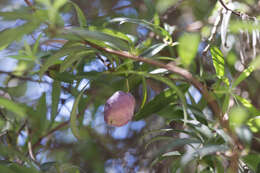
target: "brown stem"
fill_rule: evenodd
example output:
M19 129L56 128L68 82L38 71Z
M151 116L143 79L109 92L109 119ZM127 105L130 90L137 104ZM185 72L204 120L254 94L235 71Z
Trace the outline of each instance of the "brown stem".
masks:
M255 17L249 16L246 14L234 11L227 7L225 3L224 4L223 0L219 0L220 3L223 7L224 8L228 11L229 11L233 12L231 13L239 17L242 17L242 15L245 15L248 19L255 20Z
M108 48L101 47L90 42L86 41L84 43L89 45L92 47L105 52L120 56L120 57L134 60L135 61L143 62L154 66L166 69L173 73L177 74L181 76L187 81L196 87L202 94L207 101L214 114L218 117L221 122L222 122L222 114L221 109L216 101L213 97L209 92L206 87L199 82L196 78L194 78L192 74L188 71L171 63L169 64L165 64L158 61L153 60L146 58L130 54L130 53L123 51L119 51Z
M14 78L25 81L29 81L34 82L41 83L52 84L46 81L44 81L33 79L28 77L12 74L16 72L15 71L13 72L4 71L0 70L0 74L5 74L11 77L12 78Z
M117 55L122 58L131 59L135 61L143 62L154 66L166 69L173 73L177 74L183 77L185 80L193 85L200 91L207 102L209 106L218 120L219 120L220 124L225 131L231 136L234 141L233 152L232 156L230 157L231 163L231 170L236 173L238 166L239 152L240 151L236 149L240 146L240 143L237 137L232 131L229 126L228 121L223 119L223 114L221 109L219 105L215 99L209 92L206 86L205 86L200 82L188 71L171 63L167 64L161 63L161 62L142 57L130 54L130 53L123 51L119 51L108 48L98 46L88 41L84 41L84 43L96 49L112 54Z
M24 1L27 5L27 6L31 7L34 12L36 11L35 7L33 5L29 0L24 0Z
M40 145L41 141L45 138L51 135L58 130L59 130L64 127L68 125L70 122L70 120L63 122L54 128L49 131L45 134L39 138L38 139L36 142L36 143L33 144L32 149L33 150ZM90 99L88 103L87 105L86 103L86 105L82 112L81 112L76 116L78 117L84 114L84 112L89 106L92 102L92 99Z

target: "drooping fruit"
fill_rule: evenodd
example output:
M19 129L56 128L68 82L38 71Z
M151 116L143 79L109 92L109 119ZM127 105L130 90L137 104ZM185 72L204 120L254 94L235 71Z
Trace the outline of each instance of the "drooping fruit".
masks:
M132 118L134 114L135 103L135 99L131 93L126 93L122 91L117 91L108 99L104 107L104 119L107 124L113 126L118 126L116 127L122 126L128 123Z

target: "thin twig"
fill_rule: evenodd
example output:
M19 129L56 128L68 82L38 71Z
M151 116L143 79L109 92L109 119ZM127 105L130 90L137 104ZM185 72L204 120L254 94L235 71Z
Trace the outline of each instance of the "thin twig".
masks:
M24 1L28 6L32 8L33 12L34 11L36 10L32 3L28 0L24 0Z
M38 146L39 146L42 140L47 137L51 135L58 130L59 130L64 127L70 123L70 120L66 121L60 124L54 128L49 131L45 134L39 138L38 139L34 145L33 143L32 150L33 150Z
M225 3L224 4L223 0L219 0L220 3L223 7L224 8L228 11L229 11L233 12L231 13L239 17L241 17L246 16L248 19L255 20L255 17L249 16L246 14L239 12L234 11L227 7Z
M12 78L21 79L19 80L28 81L34 82L41 83L52 84L46 81L38 80L27 77L17 75L13 74L15 72L9 72L0 70L0 74L5 74L11 77Z
M33 150L40 145L42 140L47 137L51 135L55 132L66 126L70 123L70 120L63 122L54 128L49 131L45 134L39 138L38 139L34 145L33 143L32 150ZM90 99L88 103L87 105L86 103L86 105L82 112L77 115L78 118L80 116L83 115L83 113L89 106L92 102L92 99Z
M40 165L37 161L33 152L31 140L31 132L28 126L27 127L27 124L25 128L28 135L28 144L27 142L28 152L31 159L36 165L40 166Z
M210 107L215 115L220 121L222 125L225 125L223 127L229 127L224 124L222 117L222 113L221 109L216 101L213 97L209 92L206 87L199 82L196 78L194 78L192 74L188 71L171 63L172 64L165 64L158 61L153 60L146 58L130 54L130 53L123 51L119 51L108 48L101 47L90 42L86 41L84 43L89 45L92 47L97 49L101 51L105 51L105 52L120 56L120 57L134 60L135 61L143 62L154 66L166 69L173 73L177 74L181 76L188 82L195 86L202 94L207 101Z
M117 55L122 58L131 59L135 61L142 62L158 67L166 69L173 73L177 74L183 77L185 80L193 85L200 91L207 102L209 106L218 120L219 120L220 124L225 131L230 135L235 142L234 141L235 145L231 148L233 148L233 154L230 158L232 167L231 170L236 172L237 168L238 167L236 167L240 150L242 145L240 143L237 137L232 131L229 126L228 121L223 119L223 114L221 109L217 102L214 98L209 92L206 86L205 86L201 83L188 71L171 63L167 64L161 63L161 62L142 57L136 56L124 51L119 51L108 48L101 47L85 40L85 44L87 44L92 47L98 50L106 52L112 54Z

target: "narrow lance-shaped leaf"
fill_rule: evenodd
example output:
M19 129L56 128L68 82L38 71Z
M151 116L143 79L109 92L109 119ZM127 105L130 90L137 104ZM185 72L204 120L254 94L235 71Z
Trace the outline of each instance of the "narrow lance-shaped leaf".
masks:
M77 15L78 21L81 27L87 27L86 17L85 17L83 12L76 3L75 3L71 1L70 2L74 7L76 11Z
M137 24L145 27L166 38L166 41L168 38L168 40L171 44L172 40L171 35L163 28L147 21L145 20L136 19L123 17L116 17L118 18L114 18L109 21L109 22L113 23L111 22L120 22L118 23L122 24L126 22Z
M64 37L70 37L72 36L74 40L87 40L92 42L93 41L97 44L101 46L104 46L104 44L107 46L111 46L116 49L123 50L128 50L129 47L127 43L123 40L118 38L104 33L99 31L93 31L80 28L76 27L75 27L68 29L64 30L62 35L59 36Z
M156 44L152 46L147 49L142 53L141 54L140 56L147 57L151 57L155 55L161 51L161 50L167 46L168 45L163 43L159 43L157 44Z
M253 72L254 68L253 66L250 66L244 70L234 82L232 86L234 88L237 86L244 80Z
M77 112L78 114L77 110L79 102L82 96L87 85L81 90L81 91L75 100L73 106L70 116L70 124L71 130L74 136L79 140L81 139L80 131L79 130L77 126Z
M42 77L44 73L48 70L49 67L60 62L59 59L62 57L74 52L77 52L87 49L86 47L82 46L77 46L73 47L69 47L71 48L64 47L64 48L60 50L48 59L41 68L39 72L40 79Z
M153 99L143 106L135 116L135 120L139 120L145 118L150 115L159 111L169 104L171 102L175 100L176 100L176 93L175 91L171 89L166 89L168 90L163 91L159 94L153 98Z
M42 34L40 34L34 44L32 52L33 52L33 55L36 55L37 51L39 47L40 40L42 36Z
M217 76L220 80L224 75L225 74L224 67L224 58L222 52L215 46L214 46L210 48L211 56L212 54L213 63L216 73Z
M34 114L38 117L34 117L36 122L37 127L37 129L38 127L37 132L42 133L45 129L47 126L48 121L46 116L47 112L46 94L47 93L43 93L39 100L38 99L38 103L36 109L36 114Z
M145 148L146 150L148 147L148 146L155 142L160 141L170 140L174 139L170 136L157 136L153 138L148 142L146 143Z
M52 123L55 119L57 115L58 108L59 102L61 91L61 83L59 81L55 80L53 83L52 88L52 102L51 117L51 121Z
M210 50L212 57L213 63L216 73L217 77L220 79L228 86L230 85L229 82L228 78L225 77L225 64L224 57L220 49L219 49L215 46L214 46L210 48Z
M142 99L141 110L143 108L147 100L147 90L146 81L144 77L143 76L142 81L143 95L143 101Z
M249 110L252 115L253 113L253 116L259 115L260 113L260 111L255 108L251 103L250 101L244 98L237 95L235 95L235 98L239 100L243 105L245 107Z
M111 36L116 37L118 38L126 41L131 45L133 44L133 42L130 38L130 37L123 33L119 31L114 30L107 28L102 28L93 26L89 26L89 30L92 31L97 31L107 34Z
M18 116L25 117L27 113L27 106L26 106L22 104L16 103L6 98L2 97L0 97L0 106L2 106L8 110L18 115Z
M72 53L70 56L66 57L66 58L61 64L60 68L60 72L63 72L72 65L72 64L78 60L79 60L83 57L87 55L96 52L93 50L84 50L84 51Z

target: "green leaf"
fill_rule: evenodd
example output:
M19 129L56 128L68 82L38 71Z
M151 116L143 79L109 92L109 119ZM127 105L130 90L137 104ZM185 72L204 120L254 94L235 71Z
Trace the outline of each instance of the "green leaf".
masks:
M144 0L144 2L148 12L147 11L147 15L148 19L152 19L152 16L154 16L155 10L155 6L153 5L153 1L151 0Z
M237 86L244 80L254 71L254 67L252 66L250 66L244 70L234 82L232 86L232 88L235 88Z
M205 139L214 137L214 135L211 130L208 126L203 124L196 120L190 120L186 122L188 123L187 124L191 125L190 126L190 128L192 128L201 134L205 137L207 138Z
M12 112L21 117L26 117L27 115L28 107L22 104L18 103L16 103L10 100L3 97L0 97L0 106L2 106L8 110Z
M79 102L84 92L87 85L81 90L81 91L77 97L74 102L70 116L70 124L71 130L73 134L78 140L82 139L80 133L80 132L77 126L77 110Z
M53 3L53 7L57 10L62 7L62 6L66 4L67 0L55 0Z
M200 157L204 157L204 156L212 154L218 152L224 152L228 150L229 148L225 145L209 145L208 146L204 146L204 147L199 149L194 153L196 154L194 155L199 154Z
M221 51L215 46L214 46L210 48L211 56L212 54L213 63L216 73L216 74L219 79L223 79L221 78L224 77L225 72L224 65L225 64L223 55Z
M46 20L46 11L44 11L40 10L36 12L32 14L31 13L31 18L24 24L15 28L9 28L4 30L0 32L0 48L3 47L5 47L12 43L14 41L20 40L23 36L31 33L41 25L44 20Z
M242 30L245 30L249 32L250 33L252 33L253 30L260 30L260 26L259 22L257 25L254 21L245 20L247 21L244 20L242 21L231 21L229 25L229 28L231 32L238 33Z
M172 1L166 0L161 0L159 1L155 1L157 2L155 6L157 11L161 14L165 12L165 11L171 7L172 7L179 1L175 0L170 0Z
M209 155L213 154L217 152L224 152L228 150L229 148L225 145L207 145L193 152L188 152L182 157L181 162L183 166L184 166L192 160L196 158L201 158L207 155Z
M7 165L9 166L4 165L0 165L0 172L7 173L19 173L17 172L22 173L41 173L35 168L31 168L19 165L20 164L13 163L11 164Z
M170 152L165 153L161 156L164 157L168 157L175 156L179 156L182 154L178 151L172 151Z
M37 51L39 47L40 39L42 38L42 34L40 34L34 44L32 52L34 56L35 54L36 56Z
M255 133L259 131L260 129L260 116L255 116L257 117L254 117L248 120L247 125L250 127L251 131Z
M234 95L236 99L238 99L243 105L243 106L249 110L252 115L253 113L253 116L260 115L260 111L253 106L250 101L244 98L237 95Z
M222 107L222 111L225 112L228 110L229 103L230 99L230 94L226 94L224 98L224 101Z
M151 57L157 54L164 48L168 45L164 43L159 43L157 44L156 44L152 46L147 49L142 53L141 52L140 56L145 57Z
M154 23L155 25L159 26L160 24L160 17L158 13L155 13L153 17Z
M6 12L2 12L1 10L0 15L1 16L3 20L15 20L19 19L26 20L30 20L32 17L32 15L29 8L22 8L24 9L19 9L11 11Z
M133 42L130 38L130 37L123 33L118 31L107 28L103 28L92 26L91 27L90 25L89 30L93 31L97 31L107 34L111 36L116 37L118 38L126 41L131 45L133 44Z
M40 170L44 172L53 172L57 170L56 167L58 163L56 162L45 162L40 165Z
M145 20L137 19L122 17L116 17L118 18L114 18L109 21L109 22L113 23L114 22L120 22L118 23L122 24L126 22L137 24L145 27L155 32L155 33L164 37L164 40L171 44L172 43L172 39L170 34L163 28L147 21Z
M177 50L179 55L180 56L182 65L186 68L188 68L193 61L196 55L198 48L198 47L200 40L200 36L197 34L185 33L180 37L178 41L179 43Z
M75 3L71 1L70 2L74 7L76 11L77 15L78 21L81 27L87 27L86 17L85 17L83 12L76 3Z
M170 136L157 136L155 137L150 140L149 141L145 146L145 151L148 147L148 146L155 142L159 141L172 140L172 137Z
M82 51L87 50L89 49L83 46L67 47L64 45L64 47L49 58L47 60L41 68L39 72L39 75L41 79L43 75L46 71L47 71L49 67L55 64L60 63L60 60L58 60L62 57L72 53Z
M163 154L163 152L164 154L166 150L171 149L173 148L182 146L183 147L184 145L188 145L193 144L201 143L198 139L190 138L183 138L173 139L173 137L171 141L170 141L163 147L159 150L159 153Z
M243 160L252 170L257 171L257 168L260 163L260 154L256 153L252 153L250 154L249 154L245 156L242 158Z
M55 80L52 85L52 100L51 115L51 121L52 123L55 119L57 115L58 108L59 102L61 91L61 83L59 81Z
M141 108L140 106L141 110L144 106L147 100L147 90L146 81L144 77L142 79L142 85L143 93L142 91L143 95L143 99L141 104Z
M69 29L63 30L63 35L60 35L61 37L72 36L73 39L78 40L87 40L91 42L96 41L95 44L97 44L101 46L111 46L114 48L121 50L128 50L129 48L128 44L123 40L113 36L106 34L102 32L96 31L92 31L85 29L75 27Z
M246 123L246 122L249 117L248 112L242 107L234 107L234 109L233 107L229 113L229 121L230 125L233 129L242 125Z
M36 133L38 135L42 135L42 134L46 129L48 125L47 114L47 108L46 97L46 93L43 93L39 100L38 99L38 103L36 107L36 111L32 118L31 118L33 122L34 126L34 129L33 129Z
M89 50L85 50L80 52L76 52L67 57L66 58L61 64L60 71L61 72L63 72L68 68L74 63L78 60L79 60L85 56L89 54L95 53L95 51L90 49Z
M172 89L168 89L164 91L157 95L150 101L141 108L135 116L135 120L138 120L143 119L154 113L158 112L165 107L171 102L176 101L176 92Z

